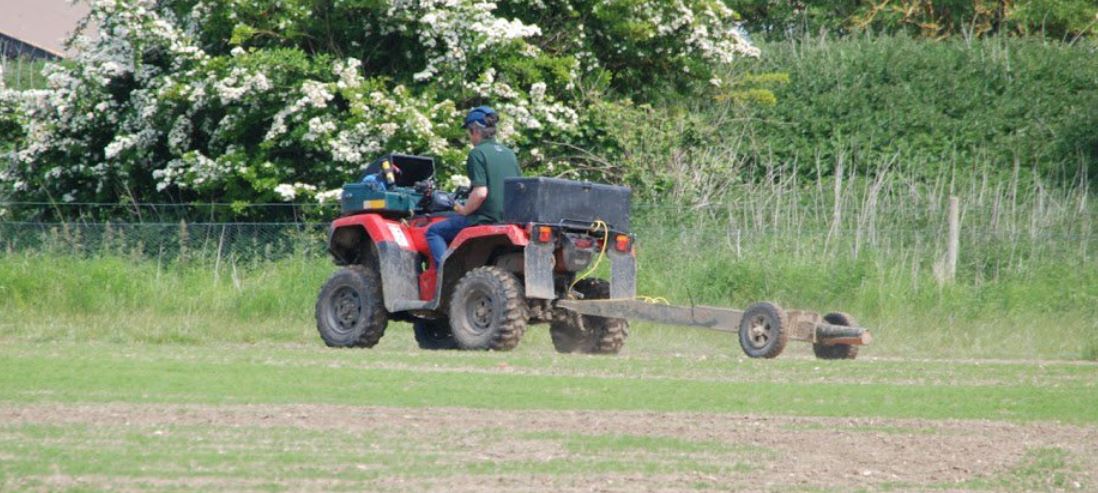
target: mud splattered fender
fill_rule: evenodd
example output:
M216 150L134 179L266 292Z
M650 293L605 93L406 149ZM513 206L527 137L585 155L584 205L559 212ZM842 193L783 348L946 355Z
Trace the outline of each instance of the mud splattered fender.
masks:
M621 252L614 248L609 248L607 253L611 262L610 299L633 299L636 295L636 259L632 247L626 252Z
M554 256L555 244L551 242L547 243L532 242L525 246L524 260L525 294L526 298L551 299L556 299L553 271L555 260Z

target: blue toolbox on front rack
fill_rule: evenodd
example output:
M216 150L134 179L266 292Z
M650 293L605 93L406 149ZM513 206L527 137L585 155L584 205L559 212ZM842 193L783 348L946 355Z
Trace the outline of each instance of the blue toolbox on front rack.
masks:
M428 157L398 154L393 153L382 156L369 165L358 182L344 185L341 197L341 208L344 215L352 214L366 211L386 213L399 216L412 216L423 196L413 188L417 183L432 178L434 173L434 160Z

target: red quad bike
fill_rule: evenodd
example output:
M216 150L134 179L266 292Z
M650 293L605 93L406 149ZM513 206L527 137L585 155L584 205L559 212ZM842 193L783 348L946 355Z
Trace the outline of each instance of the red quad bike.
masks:
M559 352L618 353L626 339L628 324L624 319L585 316L553 305L559 299L634 298L635 261L632 236L628 232L629 189L621 187L542 178L512 179L505 184L506 223L467 227L451 243L441 266L433 263L425 236L429 226L446 218L462 191L452 194L435 189L432 158L390 154L369 165L361 182L345 186L341 199L343 214L330 225L329 250L337 265L344 266L322 287L316 307L317 328L326 345L337 347L373 347L382 337L390 320L412 322L419 347L426 349L474 349L509 350L517 346L530 323L549 323L554 345ZM611 267L611 281L587 278L574 283L578 273L590 266L603 251Z
M448 193L435 189L433 159L390 153L368 166L360 182L344 186L341 197L342 215L330 225L329 250L336 264L343 267L324 284L316 305L317 326L322 339L331 347L372 347L381 339L390 320L412 322L417 343L424 349L509 350L517 346L530 323L548 323L554 348L565 353L615 354L621 350L628 332L628 318L665 324L691 326L736 333L744 353L753 358L778 357L789 339L811 343L818 359L852 359L872 337L847 314L786 310L771 302L759 302L744 310L704 306L674 306L635 300L636 266L633 237L629 232L630 189L623 187L546 178L509 178L504 185L504 223L465 228L451 243L440 266L433 263L425 236L429 226L444 219L467 190ZM610 266L610 280L576 277L604 255Z

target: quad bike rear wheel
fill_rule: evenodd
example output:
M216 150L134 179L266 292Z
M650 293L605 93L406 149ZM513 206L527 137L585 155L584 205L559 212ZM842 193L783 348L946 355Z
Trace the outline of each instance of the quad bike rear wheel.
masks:
M841 344L826 345L821 343L813 343L813 350L817 358L822 359L855 359L858 353L859 348L857 345ZM857 322L851 315L841 312L833 312L823 316L824 321L832 325L851 326L857 326Z
M383 303L380 276L375 269L362 265L352 265L342 269L331 276L322 288L318 297L315 310L318 332L325 343L331 347L372 347L378 343L387 326L388 316Z
M616 354L620 351L628 334L628 321L624 319L608 318L575 314L568 311L563 318L555 319L550 323L550 334L555 349L561 353ZM589 278L578 281L575 286L575 290L582 294L584 299L609 299L610 285L606 280Z
M414 336L419 348L427 350L440 350L457 349L458 345L454 338L449 325L449 321L445 319L428 320L424 319L417 319L413 323Z
M522 285L514 274L495 266L484 266L472 270L465 274L455 287L450 302L450 325L453 337L461 349L493 350L506 351L516 347L525 331L527 323L526 304Z
M787 329L789 324L786 314L778 305L767 302L761 302L750 306L744 313L739 326L739 337L742 349L750 358L775 358L783 351L788 338Z

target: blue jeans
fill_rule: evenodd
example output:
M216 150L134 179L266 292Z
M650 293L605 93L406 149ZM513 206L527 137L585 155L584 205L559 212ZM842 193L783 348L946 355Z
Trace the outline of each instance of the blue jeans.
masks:
M441 268L442 258L446 252L448 245L462 230L471 225L467 217L460 215L454 215L443 221L434 224L429 227L425 236L436 266Z

